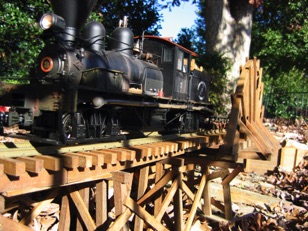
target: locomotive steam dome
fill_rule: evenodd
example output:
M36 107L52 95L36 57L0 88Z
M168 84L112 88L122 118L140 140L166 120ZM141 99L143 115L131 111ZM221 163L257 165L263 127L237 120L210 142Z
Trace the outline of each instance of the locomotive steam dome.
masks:
M113 31L112 36L113 39L111 45L110 49L129 55L133 55L134 38L134 34L133 33L129 28L125 27L118 27Z
M105 38L106 32L105 27L100 23L92 21L87 24L86 25L84 29L84 38L91 49L97 51L101 51L105 49L104 36Z

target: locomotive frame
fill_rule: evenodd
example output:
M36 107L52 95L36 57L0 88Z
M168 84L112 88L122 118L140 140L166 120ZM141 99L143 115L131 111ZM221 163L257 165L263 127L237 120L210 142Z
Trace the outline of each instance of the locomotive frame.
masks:
M37 141L57 144L64 143L71 143L94 142L119 139L123 138L123 134L137 134L141 135L145 132L194 132L204 127L204 120L213 113L208 98L210 76L196 65L194 59L197 54L167 39L154 36L135 37L127 25L126 17L112 33L108 49L105 43L106 32L102 24L95 22L84 24L95 2L90 0L85 8L82 2L62 1L52 0L51 4L55 13L48 13L43 16L40 23L43 29L51 28L56 39L54 44L46 46L39 55L37 65L36 78L26 85L10 85L6 84L2 87L0 101L1 105L10 107L10 111L2 113L0 118L1 126L10 126L17 124L30 131L29 139Z

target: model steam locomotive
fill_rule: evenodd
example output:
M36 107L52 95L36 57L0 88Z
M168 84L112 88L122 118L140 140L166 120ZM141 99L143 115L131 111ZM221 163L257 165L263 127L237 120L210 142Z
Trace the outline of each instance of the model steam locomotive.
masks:
M40 22L41 28L52 30L56 41L43 49L38 58L36 77L30 84L18 85L2 84L0 91L0 105L10 107L9 111L0 113L1 128L16 124L31 131L30 138L37 139L43 142L63 143L93 141L115 137L125 133L148 132L156 131L161 132L175 131L186 132L192 132L203 126L204 119L212 112L208 102L208 90L210 78L194 64L195 53L176 44L167 39L154 36L148 36L134 37L132 32L127 26L127 20L124 18L110 36L106 36L105 27L99 22L90 22L84 25L97 0L50 0L54 12L43 15ZM105 43L108 37L108 47Z

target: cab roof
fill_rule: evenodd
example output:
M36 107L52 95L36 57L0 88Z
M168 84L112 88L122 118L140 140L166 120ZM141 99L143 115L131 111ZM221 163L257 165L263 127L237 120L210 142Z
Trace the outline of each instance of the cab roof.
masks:
M143 37L148 39L155 40L169 44L171 45L169 46L175 46L188 53L195 57L196 57L199 55L194 52L176 43L171 41L170 38L166 37L155 36L151 35L144 35ZM141 38L141 36L136 37L139 38Z

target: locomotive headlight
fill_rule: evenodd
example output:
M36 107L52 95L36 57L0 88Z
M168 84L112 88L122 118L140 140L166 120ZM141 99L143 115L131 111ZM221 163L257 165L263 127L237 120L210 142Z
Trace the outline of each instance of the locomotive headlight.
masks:
M41 61L40 66L41 70L46 73L52 70L53 66L53 61L51 57L44 57Z
M55 14L51 13L45 13L41 18L40 23L40 27L44 30L46 30L52 27L55 28L65 29L66 24L64 19L61 17Z

